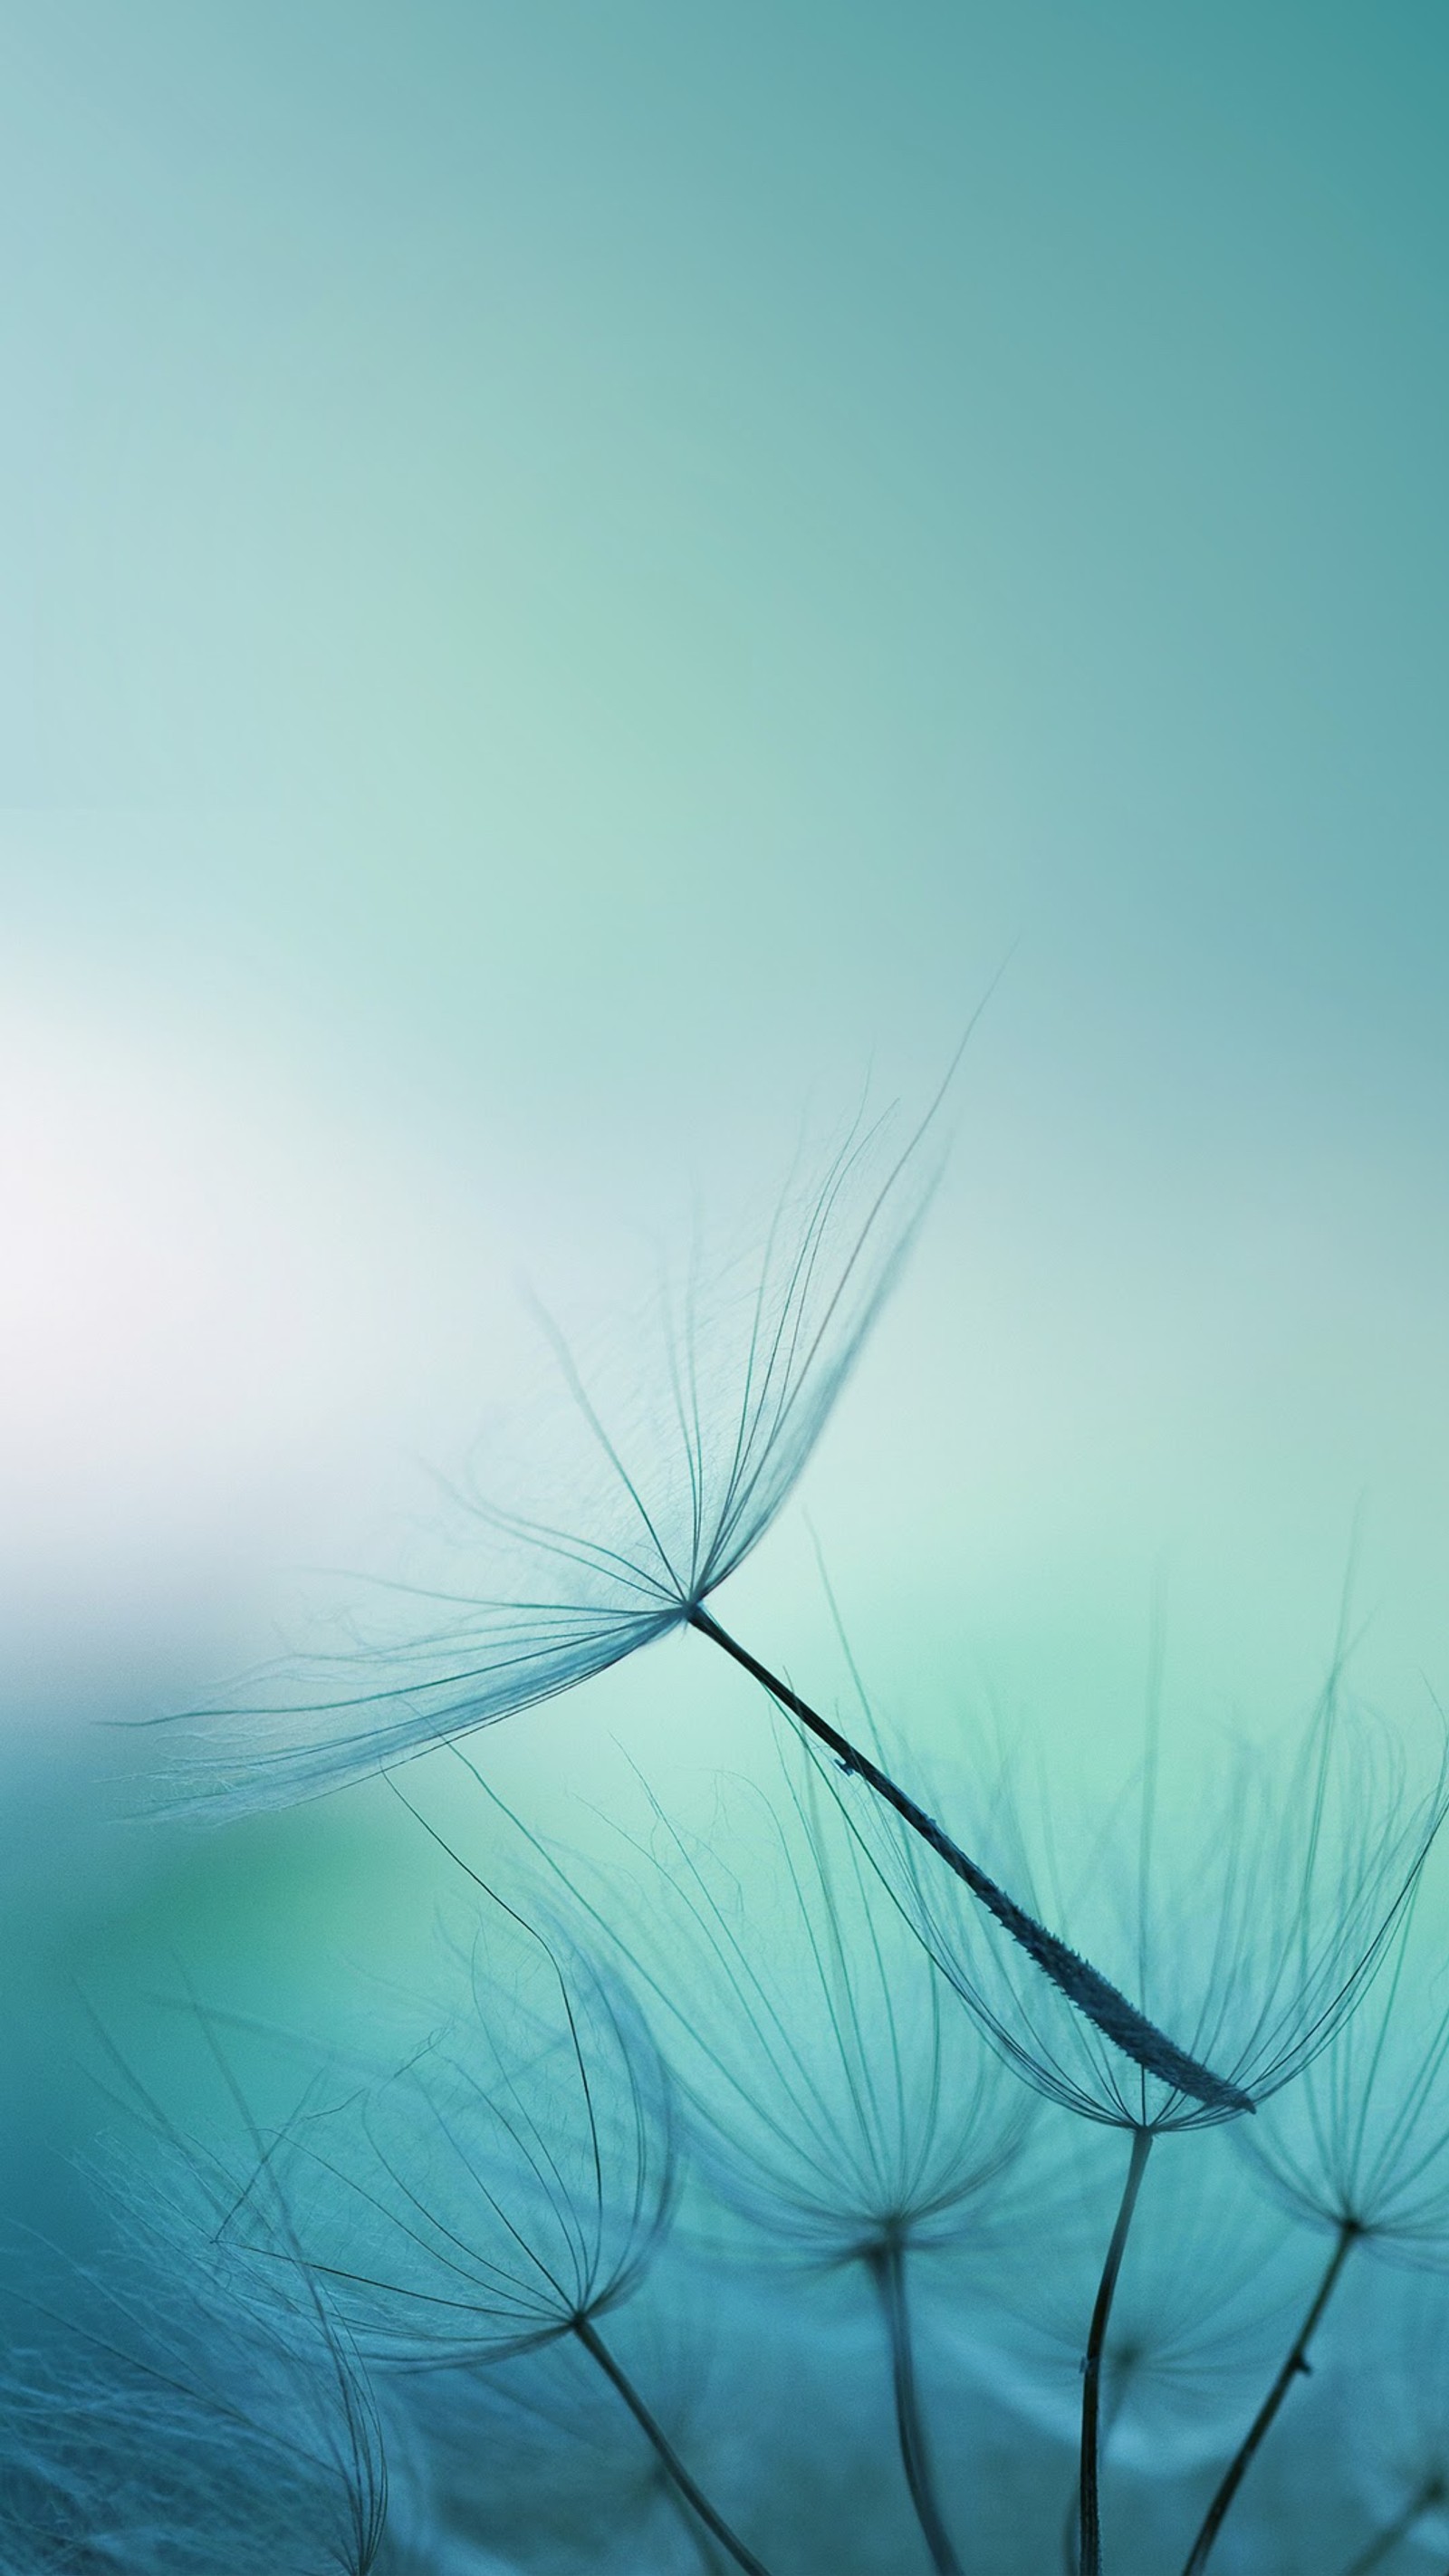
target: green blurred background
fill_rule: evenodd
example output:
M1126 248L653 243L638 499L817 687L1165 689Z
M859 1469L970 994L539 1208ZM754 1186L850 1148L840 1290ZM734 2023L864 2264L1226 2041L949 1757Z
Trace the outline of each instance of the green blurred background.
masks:
M966 1702L1031 1713L1070 1763L1117 1762L1137 1739L1156 1598L1174 1725L1272 1727L1306 1704L1328 1658L1353 1537L1361 1686L1410 1731L1449 1686L1445 754L1449 26L1423 7L615 5L48 4L1 24L0 1138L5 1216L0 1504L15 2153L27 2176L93 2117L72 1980L121 2022L178 1967L238 2008L304 2016L362 1964L423 1948L434 1872L380 1790L207 1840L114 1822L113 1774L145 1775L148 1741L103 1726L191 1702L305 1623L310 1562L388 1569L398 1535L525 1365L519 1274L574 1302L648 1273L654 1242L783 1169L802 1104L829 1116L860 1084L919 1101L1005 959L956 1095L956 1148L929 1228L804 1496L867 1669L926 1751ZM759 1712L681 1643L488 1740L498 1779L543 1814L564 1780L605 1802L615 1739L652 1766L756 1758ZM756 1631L803 1679L833 1654L808 1538L797 1525L745 1577Z

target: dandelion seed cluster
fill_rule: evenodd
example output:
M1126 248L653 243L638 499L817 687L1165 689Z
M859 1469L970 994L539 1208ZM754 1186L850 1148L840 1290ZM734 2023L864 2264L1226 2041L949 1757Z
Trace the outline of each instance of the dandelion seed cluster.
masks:
M587 1367L549 1324L575 1442L562 1479L464 1496L465 1574L304 1674L278 1674L190 1724L164 1794L223 1816L383 1772L457 1874L448 1997L364 2066L319 2046L293 2114L261 2128L214 2025L202 2024L238 2117L228 2149L179 2137L164 2108L119 2068L144 2143L108 2194L108 2254L84 2268L17 2251L0 2408L0 2528L5 2576L561 2576L739 2569L749 2576L1247 2571L1432 2567L1449 2549L1449 2032L1432 1881L1447 1771L1424 1778L1348 1698L1342 1641L1317 1704L1285 1753L1211 1755L1184 1816L1161 1814L1154 1761L1066 1813L978 1743L933 1781L855 1681L852 1707L822 1709L707 1608L779 1517L881 1308L929 1194L940 1104L910 1134L862 1117L818 1168L801 1162L753 1259L712 1269L699 1254L656 1301L654 1351ZM641 1785L606 1865L574 1855L491 1789L479 1733L680 1630L679 1665L713 1645L768 1704L777 1737L768 1785L722 1782L706 1829ZM441 1823L400 1764L451 1745L468 1798Z

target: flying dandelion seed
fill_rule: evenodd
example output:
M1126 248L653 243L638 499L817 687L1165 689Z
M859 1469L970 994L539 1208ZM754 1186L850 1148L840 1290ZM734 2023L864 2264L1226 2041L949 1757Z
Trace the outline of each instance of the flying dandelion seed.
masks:
M322 1667L316 1694L210 1713L186 1784L189 1797L232 1807L313 1794L390 1766L561 1693L682 1627L709 1639L918 1837L1079 2016L1138 2067L1225 2117L1252 2107L1245 2092L1179 2043L988 1873L882 1766L722 1627L706 1604L760 1543L797 1484L901 1266L931 1190L931 1143L959 1054L925 1117L900 1144L889 1117L855 1119L818 1178L789 1184L755 1265L716 1272L711 1293L696 1263L677 1297L662 1294L656 1364L627 1370L618 1408L586 1380L560 1335L551 1334L584 1449L567 1479L567 1498L518 1509L475 1494L470 1504L472 1541L484 1532L493 1578L490 1589L429 1596L446 1617L424 1634L371 1642Z

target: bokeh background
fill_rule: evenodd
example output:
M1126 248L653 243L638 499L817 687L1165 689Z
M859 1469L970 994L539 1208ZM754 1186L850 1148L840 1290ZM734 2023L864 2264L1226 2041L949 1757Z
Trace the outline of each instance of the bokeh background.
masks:
M306 1632L312 1565L378 1571L531 1362L522 1280L576 1304L649 1276L655 1247L782 1173L804 1108L828 1120L859 1092L922 1102L989 986L951 1106L956 1142L929 1226L802 1496L867 1670L926 1753L968 1702L1046 1730L1068 1772L1129 1757L1159 1636L1170 1729L1275 1728L1310 1700L1330 1654L1351 1558L1356 1683L1412 1737L1449 1689L1445 657L1449 31L1425 8L1056 6L618 5L53 0L0 23L0 562L0 1027L5 2193L50 2223L102 2104L81 2001L153 2059L142 2006L184 1977L226 2009L303 2021L360 1972L406 1974L429 1935L434 1860L381 1789L210 1835L129 1820L159 1737L133 1731ZM567 1792L600 1806L621 1753L671 1777L766 1745L750 1696L678 1644L488 1739L492 1776L542 1816ZM800 1516L746 1576L754 1631L805 1679L834 1649Z

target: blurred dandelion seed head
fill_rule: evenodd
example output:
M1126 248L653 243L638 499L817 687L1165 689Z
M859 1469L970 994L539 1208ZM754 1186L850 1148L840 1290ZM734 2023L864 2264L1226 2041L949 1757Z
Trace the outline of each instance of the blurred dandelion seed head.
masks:
M800 1478L901 1265L933 1184L936 1102L912 1131L891 1112L858 1115L823 1156L803 1147L751 1255L709 1253L697 1239L681 1270L664 1269L641 1318L605 1336L595 1325L583 1359L550 1316L539 1314L557 1366L557 1397L530 1419L516 1460L495 1435L454 1494L448 1540L455 1575L393 1587L392 1612L361 1629L349 1612L338 1647L262 1679L269 1686L190 1722L189 1751L171 1783L176 1802L238 1808L315 1794L558 1695L668 1633L735 1572L768 1531Z
M507 1917L490 1921L469 1963L469 1999L445 2028L425 2035L393 2076L350 2097L302 2111L268 2151L263 2197L279 2196L302 2259L368 2355L403 2366L504 2357L546 2343L629 2299L670 2225L677 2184L676 2121L670 2084L643 2020L617 1976L564 1941ZM232 2216L232 2231L250 2243L258 2195L251 2191Z

